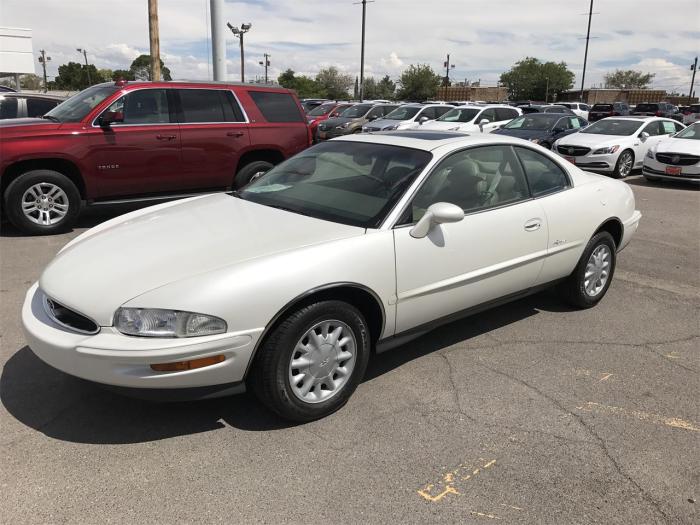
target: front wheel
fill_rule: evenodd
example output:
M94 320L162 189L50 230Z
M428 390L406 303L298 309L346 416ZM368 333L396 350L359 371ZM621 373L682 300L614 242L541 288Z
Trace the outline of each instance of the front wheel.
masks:
M240 189L262 176L274 166L272 163L265 161L254 161L241 168L236 175L234 181L234 189Z
M70 228L76 220L80 210L80 194L74 183L64 175L56 171L44 169L27 171L10 183L5 193L5 202L7 217L13 225L23 232L32 235L53 234Z
M365 320L361 313L351 305L344 302L331 300L312 303L293 312L272 331L257 352L250 379L252 388L258 398L270 409L286 419L303 422L317 419L329 415L343 406L352 394L363 377L368 361L370 348L369 331Z
M569 277L559 286L559 290L566 301L574 307L585 309L596 305L605 295L610 285L614 273L616 262L616 246L613 237L606 231L602 231L593 236L587 245L575 269Z
M631 172L633 168L634 160L634 156L632 152L628 150L624 150L618 158L613 175L614 178L622 179L627 177Z

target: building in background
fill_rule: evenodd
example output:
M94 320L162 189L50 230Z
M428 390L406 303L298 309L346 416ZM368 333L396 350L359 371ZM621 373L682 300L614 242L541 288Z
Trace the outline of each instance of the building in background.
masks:
M7 77L13 77L17 90L20 91L20 75L25 74L35 74L32 38L32 30L23 28L14 28L0 27L0 78Z
M439 100L450 101L506 101L508 97L508 93L506 87L489 87L456 85L458 86L439 87L435 98Z
M592 89L587 89L583 91L583 102L592 105L596 103L610 103L618 101L623 101L629 104L636 104L644 102L652 103L664 101L676 104L679 103L686 104L689 97L685 96L681 97L670 95L664 90L644 89L616 89L594 88ZM579 101L581 90L571 90L561 94L557 101ZM693 103L697 103L697 98L693 98Z

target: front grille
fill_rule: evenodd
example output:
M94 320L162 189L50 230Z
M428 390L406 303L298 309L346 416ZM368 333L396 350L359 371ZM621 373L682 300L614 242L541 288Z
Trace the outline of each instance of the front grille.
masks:
M87 334L96 334L99 330L99 326L92 320L45 296L45 308L47 313L55 322L64 327L77 332Z
M576 156L583 156L589 153L592 150L589 148L578 146L565 146L559 145L557 149L559 153L563 155Z
M700 156L694 155L685 154L677 153L656 153L656 160L665 164L675 165L680 166L690 166L700 162Z

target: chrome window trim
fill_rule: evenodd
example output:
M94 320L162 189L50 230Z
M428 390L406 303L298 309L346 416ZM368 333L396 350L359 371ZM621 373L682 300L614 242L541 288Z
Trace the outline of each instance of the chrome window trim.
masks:
M193 125L191 124L202 125L204 124L211 125L249 124L250 122L248 115L234 90L220 87L166 87L160 86L158 87L140 87L136 89L132 89L121 92L121 96L96 116L93 120L91 126L93 128L103 128L97 122L101 115L115 102L133 92L146 90L161 89L167 90L186 89L226 91L231 92L243 116L244 121L201 122L176 122L154 123L132 124L117 124L115 127L119 128L153 126L182 125Z
M45 312L53 322L71 332L89 335L94 335L100 332L101 326L93 319L88 316L76 311L71 308L66 307L61 303L52 299L42 291L43 296L42 301ZM57 319L54 314L48 303L49 300L62 306L91 321L97 327L96 330L92 331L81 330L66 324Z

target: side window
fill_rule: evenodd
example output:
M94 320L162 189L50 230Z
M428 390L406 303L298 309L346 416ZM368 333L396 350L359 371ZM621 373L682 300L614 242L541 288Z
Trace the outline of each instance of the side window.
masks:
M560 129L567 130L571 129L570 119L568 118L562 118L555 124L555 129L559 128Z
M486 109L479 115L475 121L477 124L481 122L481 120L486 119L490 121L492 123L497 121L496 118L495 108L489 108L487 109Z
M384 112L382 107L376 107L372 109L371 109L367 115L366 119L378 118L382 116L383 116Z
M511 120L517 116L517 112L511 109L505 108L495 108L496 116L497 121L502 121Z
M182 122L187 123L214 123L227 121L219 90L198 89L179 89L178 92L180 99L182 110Z
M589 106L585 104L582 104L578 107L582 110L585 111L589 111L590 109L590 107Z
M571 117L567 119L569 123L569 129L578 129L583 126L582 125L582 119L581 119L577 117Z
M166 90L162 89L144 89L131 92L114 102L106 111L123 112L124 118L123 122L114 124L115 126L128 125L169 123L170 119L168 102Z
M17 98L13 97L6 97L0 96L0 119L17 118L18 105Z
M647 133L651 136L656 136L662 134L660 126L658 121L650 122L647 126L646 125L642 131Z
M685 128L684 127L683 125L677 122L673 124L675 125L676 132L680 131Z
M586 120L580 117L577 117L578 124L578 128L587 126L588 124Z
M430 120L432 120L436 118L436 112L434 107L428 107L419 113L418 118L419 119L422 117L426 117Z
M552 160L538 152L522 147L516 147L517 154L521 161L533 196L540 196L559 191L570 186L567 177L563 170Z
M45 114L52 109L58 104L58 101L46 100L47 99L26 98L27 112L27 117L39 117Z
M249 91L248 93L264 117L269 122L304 122L305 120L292 95L288 93L281 92Z
M446 113L452 109L454 109L451 107L437 107L435 109L437 117L435 118L438 118Z
M519 201L529 197L526 181L519 162L510 146L484 146L465 150L452 154L435 167L427 180L415 196L403 223L412 223L420 219L430 205L439 202L448 202L458 206L468 213L474 212Z
M669 121L662 121L661 124L663 132L663 134L668 134L675 133L676 131L676 127L673 122Z

